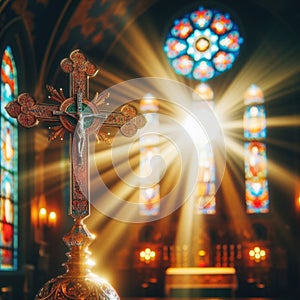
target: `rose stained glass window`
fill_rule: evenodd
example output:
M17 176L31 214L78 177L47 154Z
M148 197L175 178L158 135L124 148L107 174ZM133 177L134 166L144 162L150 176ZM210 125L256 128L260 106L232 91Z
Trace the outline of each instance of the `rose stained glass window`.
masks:
M198 80L203 82L213 78L230 69L238 56L243 39L240 34L238 27L233 21L228 13L224 13L217 10L201 7L175 20L170 29L166 38L164 46L164 52L169 60L170 64L177 74L185 76L191 79Z

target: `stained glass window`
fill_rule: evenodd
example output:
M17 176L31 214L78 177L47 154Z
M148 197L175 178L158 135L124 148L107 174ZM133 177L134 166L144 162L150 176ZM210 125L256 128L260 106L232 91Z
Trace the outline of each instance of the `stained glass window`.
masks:
M139 203L140 209L140 215L145 216L155 216L159 214L160 204L160 166L155 164L154 156L159 155L159 135L157 134L159 129L159 121L157 112L159 108L159 101L150 94L144 97L140 102L140 110L144 115L147 121L145 127L141 130L140 145L140 199Z
M11 47L7 46L2 56L1 69L1 149L1 190L0 213L0 270L16 270L17 268L18 231L18 134L16 121L10 118L6 112L5 108L6 104L15 98L18 92L17 76L17 72Z
M244 114L244 136L246 140L244 144L245 152L245 174L246 204L248 213L265 213L269 212L269 199L267 175L267 162L266 147L264 140L266 137L266 117L263 94L260 88L255 85L251 85L249 89L245 92L244 102L246 106Z
M263 105L253 105L247 107L245 112L244 123L245 132L244 133L245 138L265 138L266 136L266 118L265 109Z
M210 87L203 84L205 82L223 73L231 68L239 54L243 39L239 31L238 27L231 18L229 14L221 11L200 6L200 7L189 12L174 21L169 30L165 40L163 49L171 66L177 74L203 83L195 88L196 93L202 93L201 98L213 107L213 92ZM216 211L216 202L215 195L216 191L215 178L215 166L213 150L210 144L202 145L196 145L199 158L199 173L195 199L197 213L208 214L214 214ZM201 110L202 101L198 101L198 103L194 103L193 111Z
M228 13L224 13L217 10L209 9L200 6L199 9L193 11L174 21L170 29L164 44L164 50L172 67L178 75L182 75L195 80L204 81L211 79L230 69L238 56L243 39L240 34L238 27L233 21Z
M216 191L215 184L215 169L214 156L212 146L208 139L203 139L202 142L199 138L196 142L196 146L198 153L199 168L197 184L197 188L194 196L196 208L195 212L199 214L215 214L216 210L216 199L215 195ZM198 84L194 90L201 98L193 101L192 108L193 112L197 117L197 114L204 110L206 105L210 105L212 109L214 104L213 97L213 92L209 85L205 83Z

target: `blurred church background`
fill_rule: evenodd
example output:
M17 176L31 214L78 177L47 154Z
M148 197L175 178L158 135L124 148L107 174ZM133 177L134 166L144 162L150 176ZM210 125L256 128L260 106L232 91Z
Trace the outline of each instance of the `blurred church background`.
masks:
M173 106L149 94L137 101L140 111L147 115L148 127L144 129L145 138L140 141L140 150L132 149L131 165L144 171L152 157L159 155L166 161L165 174L160 178L160 163L155 166L155 184L148 188L131 189L116 175L109 143L101 142L96 148L100 175L111 190L126 201L139 203L139 214L150 218L148 222L135 222L133 212L128 211L129 222L104 214L93 205L86 223L90 231L97 236L90 248L95 265L93 271L108 280L117 291L121 298L182 296L186 295L183 283L197 294L212 297L227 296L232 292L238 297L272 297L279 296L300 298L300 203L299 158L300 41L299 36L300 17L295 0L276 1L264 0L235 1L153 0L86 0L80 1L16 0L0 2L1 112L1 187L0 216L0 299L31 299L47 280L63 273L67 249L62 240L63 235L72 227L72 219L68 214L69 190L69 153L68 136L50 141L47 122L29 130L21 127L5 112L5 105L23 92L29 93L39 102L49 102L46 84L62 89L68 94L69 78L60 68L60 61L76 49L81 49L89 60L99 66L99 73L90 80L90 98L123 81L137 78L154 77L175 80L195 90L215 114L224 135L225 153L220 154L213 147L199 152L199 174L196 181L196 193L189 199L174 199L182 204L168 214L160 215L166 195L177 185L181 193L189 184L178 175L180 168L178 155L189 155L182 151L178 153L173 148L168 152L164 142L158 142L159 137L151 133L159 131L159 114L174 110ZM209 21L210 13L215 16L221 11L212 33L201 29L209 25L192 23L193 17ZM195 104L193 112L206 106L203 100ZM109 204L109 196L104 192L97 197ZM218 40L222 43L214 49L210 43ZM215 55L219 49L223 50L218 61ZM202 16L188 14L195 11L202 12ZM224 32L218 27L220 23L225 26ZM107 132L103 139L108 139L111 132ZM191 19L185 24L184 15ZM188 177L188 167L183 176Z

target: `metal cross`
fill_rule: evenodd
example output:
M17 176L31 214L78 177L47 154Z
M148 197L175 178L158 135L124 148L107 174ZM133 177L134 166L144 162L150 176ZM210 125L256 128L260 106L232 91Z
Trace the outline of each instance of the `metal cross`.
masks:
M62 60L60 65L63 71L70 74L69 98L66 98L61 88L58 92L53 86L46 85L47 89L51 95L50 98L59 103L55 105L43 104L38 104L33 97L26 93L20 94L17 99L9 103L6 107L8 114L12 117L16 118L21 126L29 128L35 126L41 121L51 122L54 126L51 126L52 132L49 137L49 141L58 138L63 139L66 132L70 132L70 146L73 157L71 157L71 180L72 184L69 215L80 221L90 215L89 187L89 136L94 133L100 140L105 140L104 134L102 130L106 127L118 127L124 136L131 136L136 133L137 129L144 126L145 120L142 115L138 114L134 106L128 104L121 106L120 110L112 112L108 112L100 109L109 95L99 96L97 93L95 97L91 102L88 98L89 89L88 85L89 81L89 77L95 76L98 71L95 65L88 61L84 55L80 50L76 50L71 53L69 57Z

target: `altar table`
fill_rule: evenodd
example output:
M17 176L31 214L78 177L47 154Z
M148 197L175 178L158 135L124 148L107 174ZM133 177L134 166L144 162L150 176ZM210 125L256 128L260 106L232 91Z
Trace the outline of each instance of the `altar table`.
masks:
M165 273L165 295L171 297L230 297L234 296L234 293L238 286L235 268L229 267L185 267L183 268L168 268Z

